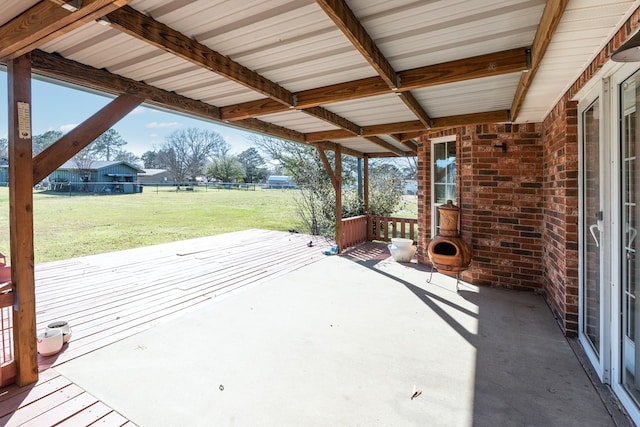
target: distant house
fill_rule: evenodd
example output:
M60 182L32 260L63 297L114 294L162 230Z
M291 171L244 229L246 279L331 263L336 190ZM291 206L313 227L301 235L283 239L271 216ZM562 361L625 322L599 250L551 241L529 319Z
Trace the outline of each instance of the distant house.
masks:
M7 186L8 184L8 159L4 157L0 157L0 186Z
M75 161L68 161L55 171L49 177L49 182L52 190L57 191L81 191L99 193L132 193L141 191L138 179L138 174L144 173L144 170L134 165L124 161L94 161L85 169L80 169Z
M291 176L282 176L272 175L267 178L267 188L296 188L297 186L293 180Z
M138 176L138 182L143 185L156 184L165 184L172 183L173 179L168 171L164 169L143 169L144 173Z

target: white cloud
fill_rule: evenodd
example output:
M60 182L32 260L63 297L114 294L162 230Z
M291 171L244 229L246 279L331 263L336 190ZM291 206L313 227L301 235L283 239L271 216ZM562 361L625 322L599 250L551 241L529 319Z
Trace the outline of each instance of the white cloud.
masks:
M146 125L146 128L154 129L167 128L175 128L180 127L183 125L181 123L177 122L151 122Z
M64 133L66 133L78 126L78 124L66 124L60 126L59 129L61 131Z
M142 114L148 111L149 110L145 107L139 106L135 108L130 114L134 115L138 114Z

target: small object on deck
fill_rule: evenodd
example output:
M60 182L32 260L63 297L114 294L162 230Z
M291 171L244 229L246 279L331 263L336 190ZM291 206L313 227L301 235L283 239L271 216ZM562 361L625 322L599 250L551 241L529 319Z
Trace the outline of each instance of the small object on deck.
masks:
M313 241L309 241L307 244L308 247L313 247Z
M56 321L51 323L47 325L47 331L52 330L58 329L62 332L63 336L63 343L67 343L70 340L72 332L70 327L67 321L66 321L60 320L62 321Z
M421 395L422 391L416 388L415 384L413 388L413 393L411 397L411 401L412 400L416 398Z
M63 338L62 329L48 329L42 333L37 335L37 350L40 355L45 357L53 355L57 353L61 350L64 343Z
M334 255L338 253L338 247L339 246L335 245L328 250L324 251L324 254L327 255Z

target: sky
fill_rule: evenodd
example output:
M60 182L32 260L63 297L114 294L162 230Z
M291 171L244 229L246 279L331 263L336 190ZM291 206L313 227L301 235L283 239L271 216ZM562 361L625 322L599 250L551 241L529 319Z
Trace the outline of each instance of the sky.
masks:
M172 114L152 108L143 104L112 126L127 143L122 148L139 156L148 151L157 149L165 142L165 138L174 131L193 127L218 132L231 147L230 154L238 154L252 146L248 138L252 133L178 114ZM112 98L80 90L35 79L32 79L32 135L38 135L50 130L58 130L65 133L88 118L110 102ZM7 72L0 69L0 138L8 138L7 85Z

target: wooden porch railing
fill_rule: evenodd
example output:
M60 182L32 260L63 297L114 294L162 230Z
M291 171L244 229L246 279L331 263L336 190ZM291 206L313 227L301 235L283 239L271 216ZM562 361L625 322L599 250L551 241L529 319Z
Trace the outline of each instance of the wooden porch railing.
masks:
M354 217L342 219L343 236L342 241L343 250L344 249L362 242L377 240L390 242L391 238L398 237L411 239L416 243L418 235L418 219L391 217L361 215Z
M16 373L16 369L14 357L13 332L13 309L14 295L11 282L0 284L0 388L15 382ZM0 268L10 268L5 265Z

